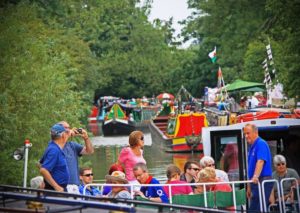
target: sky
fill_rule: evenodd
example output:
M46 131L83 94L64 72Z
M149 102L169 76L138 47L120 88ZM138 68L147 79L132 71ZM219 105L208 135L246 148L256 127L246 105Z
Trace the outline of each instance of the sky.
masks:
M182 20L186 18L191 14L191 10L189 8L188 10L187 0L153 0L152 8L150 13L149 20L152 21L157 18L161 19L162 20L169 20L169 18L173 17L173 27L175 30L175 36L180 33L182 27L177 22Z

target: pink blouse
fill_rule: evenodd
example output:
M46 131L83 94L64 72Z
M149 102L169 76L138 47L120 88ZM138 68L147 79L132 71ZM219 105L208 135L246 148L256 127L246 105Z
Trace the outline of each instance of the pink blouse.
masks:
M141 156L137 156L135 155L130 147L126 147L121 150L118 160L121 164L123 164L125 168L126 178L129 181L136 180L133 173L133 167L138 163L145 163L146 165L146 162L143 156L143 150L140 151L142 152Z

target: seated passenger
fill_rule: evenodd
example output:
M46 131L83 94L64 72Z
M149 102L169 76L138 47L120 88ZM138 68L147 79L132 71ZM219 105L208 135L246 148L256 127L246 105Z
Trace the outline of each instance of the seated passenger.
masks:
M36 189L44 189L45 187L44 179L43 176L37 176L35 177L30 180L30 187Z
M185 173L181 174L180 179L182 181L184 181L188 183L193 183L197 182L198 178L198 174L200 170L200 166L198 162L194 161L187 161L184 166L184 172ZM193 190L195 187L196 186L192 186Z
M216 171L214 168L210 167L206 167L199 172L199 178L198 183L202 183L217 182L222 182L216 176ZM226 183L221 183L223 184L217 184L205 185L207 193L209 191L214 191L231 192L232 190L232 189L230 185ZM203 186L197 186L197 187L194 191L195 194L203 193Z
M215 166L215 162L213 158L209 156L205 156L201 158L200 163L200 164L202 168L211 167L215 169L215 171L217 178L219 178L220 181L228 182L229 181L228 174L222 170L216 169Z
M88 167L85 167L80 169L80 176L81 184L79 186L79 190L80 194L84 195L93 196L101 196L101 192L97 187L91 186L86 187L85 191L84 189L85 185L90 184L92 184L93 180L93 174L92 169Z
M135 190L135 195L138 195L150 201L168 203L169 201L167 196L165 192L161 186L142 186L140 190L140 191ZM145 163L138 163L134 166L133 171L134 175L138 182L142 184L160 184L160 182L156 179L149 175L148 169Z
M125 173L124 168L119 164L115 163L113 164L112 164L109 170L108 174L111 175L113 175L111 174L115 171L120 171L124 173ZM107 185L108 186L104 186L103 189L102 195L106 195L111 191L112 187ZM107 183L111 183L108 179L106 182Z
M167 184L181 184L188 183L185 181L181 181L180 178L180 173L181 173L180 169L176 166L172 164L168 166L167 169L166 173L168 180L166 183ZM191 186L187 185L182 185L178 186L174 186L168 187L170 186L164 186L163 188L169 198L169 188L171 188L171 195L186 194L193 194L193 191Z
M107 197L112 198L116 198L131 199L131 196L129 192L128 191L127 187L123 186L112 186L112 190L107 194ZM106 177L105 177L107 181L113 184L128 184L128 180L126 180L125 175L123 172L119 171L115 171L110 175L106 175Z
M284 178L295 178L299 181L300 181L298 173L294 169L288 168L286 166L286 160L284 156L280 155L275 155L273 159L275 170L272 175L273 179L275 179L279 181L279 187L280 185L280 181ZM293 203L294 199L293 189L296 185L295 181L289 180L291 181L284 181L283 184L284 199L286 202ZM278 200L277 186L275 183L274 186L270 196L270 204L274 204L279 201Z

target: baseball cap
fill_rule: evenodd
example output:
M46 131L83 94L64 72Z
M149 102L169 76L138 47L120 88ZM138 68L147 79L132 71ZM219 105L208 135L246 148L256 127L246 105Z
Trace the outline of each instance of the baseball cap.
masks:
M52 126L51 129L51 135L59 135L64 132L66 131L66 130L62 124L56 124Z

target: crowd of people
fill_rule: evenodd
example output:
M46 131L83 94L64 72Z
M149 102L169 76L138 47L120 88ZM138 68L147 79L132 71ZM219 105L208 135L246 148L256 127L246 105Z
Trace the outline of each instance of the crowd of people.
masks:
M202 157L200 161L187 161L184 165L183 172L175 165L171 164L166 169L167 182L164 184L172 184L172 186L144 186L139 184L159 184L160 182L150 174L147 167L147 163L143 156L144 138L143 132L139 131L133 131L129 136L129 146L122 149L116 163L112 164L105 178L107 185L100 189L94 186L86 185L93 183L93 170L89 167L84 167L79 169L78 158L83 155L92 154L94 150L87 133L85 129L72 128L65 120L52 126L50 134L51 139L40 161L39 166L41 176L36 177L31 180L31 187L93 196L98 196L114 198L132 199L135 196L139 196L150 201L168 203L170 196L184 194L186 195L197 194L210 191L216 191L231 192L232 190L227 173L223 170L217 169L213 158L209 156ZM244 136L250 147L248 154L248 176L252 181L247 188L247 196L250 200L250 205L249 210L260 211L258 182L271 179L281 180L283 178L293 177L299 180L299 176L295 170L286 167L286 160L284 156L280 155L276 155L273 160L273 164L277 171L272 172L272 159L270 149L266 141L258 136L258 130L256 126L252 124L246 124L244 128ZM277 187L270 182L265 184L265 193L266 203L274 204L278 202ZM287 182L283 185L284 189L283 199L293 201L293 188L296 186L295 181ZM71 136L79 136L84 140L85 145L68 141ZM188 183L222 183L220 184L201 185L194 184L188 185ZM134 196L131 193L131 185L133 185Z

